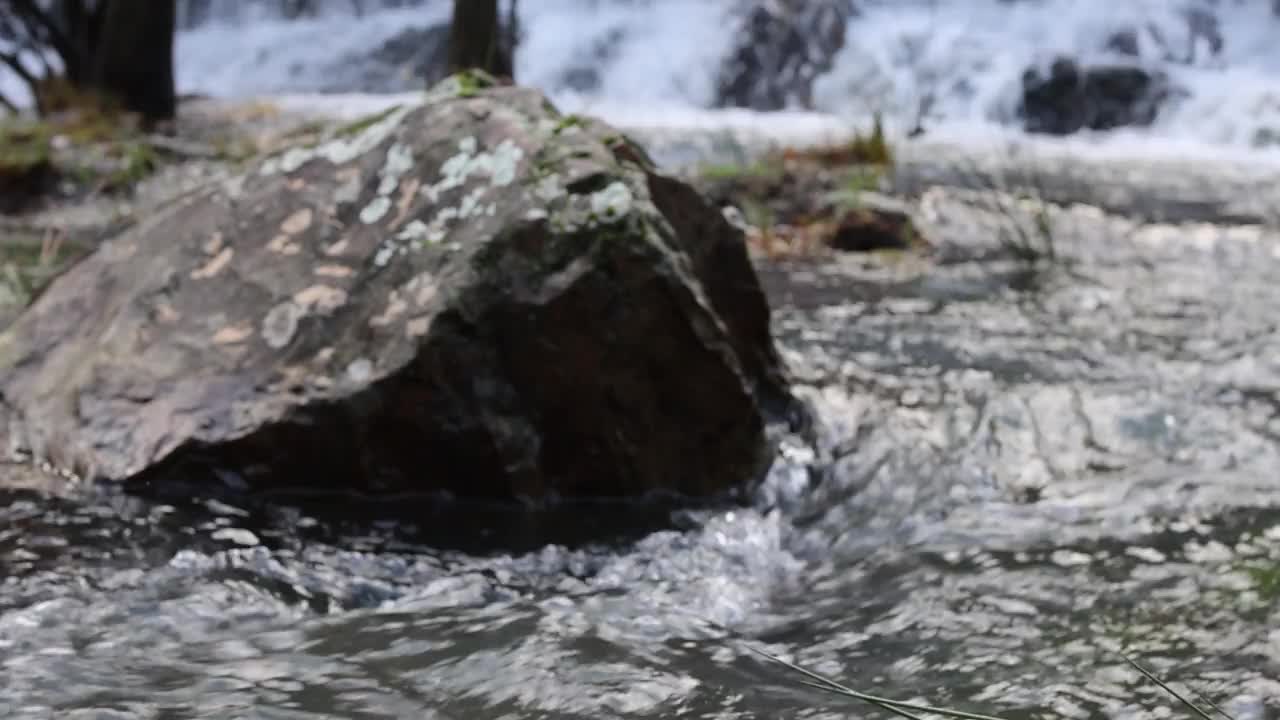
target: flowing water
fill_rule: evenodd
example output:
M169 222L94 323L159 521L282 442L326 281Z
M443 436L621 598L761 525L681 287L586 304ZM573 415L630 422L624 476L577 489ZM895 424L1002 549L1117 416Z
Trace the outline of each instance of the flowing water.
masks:
M1072 179L1076 196L1109 184L1142 190L1120 202L1095 201L1134 219L1167 206L1179 225L1146 224L1079 206L1051 213L1058 261L1033 270L1001 254L1013 208L990 208L959 190L926 190L921 201L939 250L929 263L848 257L760 265L775 311L777 338L816 421L810 436L786 438L770 478L744 506L675 511L649 506L570 508L536 517L489 509L315 498L248 503L222 496L132 497L104 488L55 500L26 491L0 491L0 718L716 718L860 718L879 712L822 695L748 649L764 649L883 696L955 705L1014 718L1164 718L1182 710L1122 660L1123 650L1169 679L1213 698L1239 720L1275 718L1280 707L1280 237L1263 223L1280 204L1225 210L1253 190L1275 191L1275 168L1224 184L1213 179L1211 159L1243 144L1267 119L1268 58L1248 20L1263 4L1221 2L1229 51L1222 65L1184 66L1183 79L1203 90L1199 115L1173 115L1147 134L1123 136L1143 154L1212 139L1199 164L1164 176L1185 194L1166 202L1108 170ZM687 3L681 51L642 55L643 38L669 38L679 2L596 2L602 13L572 18L570 0L521 2L532 20L530 47L551 47L557 28L628 25L636 46L611 63L599 103L672 100L664 68L692 67L724 49L715 2ZM196 29L179 42L179 70L190 89L304 91L324 66L312 36L338 21ZM1001 67L1017 65L1055 27L1054 42L1097 40L1086 2L1016 3L1003 51L974 73L978 89L944 103L958 123L999 117ZM893 22L920 29L928 17L990 27L999 2L976 0L966 20L953 3L904 3L924 9L888 16L873 2L858 31L889 40L854 44L889 69ZM925 48L939 67L957 67L952 51L981 56L996 36L941 32ZM390 34L399 10L362 21L334 42L354 44ZM527 77L552 78L560 56L526 56ZM762 119L767 135L816 119L793 115ZM1209 92L1224 76L1236 83L1231 105ZM955 169L922 150L921 171ZM1164 17L1159 3L1134 3L1128 12ZM845 60L828 86L867 64Z
M673 512L657 508L568 509L555 516L527 517L398 503L364 507L346 500L240 505L198 496L168 503L103 491L57 501L13 491L0 496L0 713L7 718L859 718L868 712L810 691L748 649L746 642L890 697L927 699L1021 717L1163 717L1169 702L1116 654L1119 649L1230 707L1241 720L1273 716L1280 693L1280 366L1278 237L1258 227L1139 225L1082 208L1057 213L1061 263L1033 272L990 253L1002 217L976 209L957 192L933 192L923 202L949 238L932 267L851 259L762 266L782 347L818 420L809 439L789 438L768 481L748 506Z

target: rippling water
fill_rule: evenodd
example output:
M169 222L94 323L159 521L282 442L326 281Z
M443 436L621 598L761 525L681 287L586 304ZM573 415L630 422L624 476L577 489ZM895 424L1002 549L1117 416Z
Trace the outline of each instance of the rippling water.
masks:
M202 497L170 504L103 491L57 501L15 491L0 494L0 718L829 718L866 716L868 711L812 692L744 648L744 640L881 695L965 706L1013 717L1161 717L1180 710L1114 653L1123 648L1172 681L1189 684L1247 720L1275 716L1280 692L1280 360L1280 243L1258 227L1142 226L1081 209L1055 215L1061 264L1037 273L1001 259L995 239L1007 217L978 211L954 192L925 198L944 245L934 265L850 259L761 267L776 308L779 339L819 420L812 439L789 442L770 480L750 507L697 510L594 508L535 518L398 503L396 522L382 508L320 498L247 507Z

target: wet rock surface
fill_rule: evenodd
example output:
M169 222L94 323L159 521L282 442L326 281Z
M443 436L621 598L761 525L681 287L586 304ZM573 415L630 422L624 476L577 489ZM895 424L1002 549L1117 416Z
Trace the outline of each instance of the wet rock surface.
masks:
M365 92L395 92L437 83L447 76L448 27L446 23L422 27L410 27L391 37L371 52L351 55L332 65L326 83L321 86L320 91L337 92L357 88Z
M812 90L815 79L832 68L835 56L844 46L847 23L858 13L853 0L821 0L817 2L786 2L758 2L749 4L739 20L740 28L734 36L742 39L722 65L716 92L716 105L724 107L740 107L758 110L777 110L792 106L812 108Z
M186 477L207 466L240 473L240 482L369 490L445 491L472 497L630 496L661 490L696 496L722 493L759 477L769 461L766 423L788 398L770 335L768 312L739 233L686 184L656 173L622 136L604 126L557 115L538 92L513 88L478 89L456 77L437 87L424 104L395 108L321 142L280 152L221 182L201 186L107 243L56 281L0 340L1 382L9 443L63 467L104 479Z
M1018 111L1027 132L1065 135L1084 130L1107 130L1128 126L1146 126L1154 122L1161 105L1176 97L1178 93L1164 74L1135 66L1115 65L1088 66L1070 58L1061 57L1054 60L1046 73L1038 69L1029 69L1022 77L1022 95Z

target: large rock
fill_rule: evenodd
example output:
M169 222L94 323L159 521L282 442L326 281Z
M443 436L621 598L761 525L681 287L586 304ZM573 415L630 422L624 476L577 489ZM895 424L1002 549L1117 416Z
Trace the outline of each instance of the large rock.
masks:
M444 23L425 27L407 27L384 42L371 52L350 53L337 59L327 68L320 86L321 92L401 92L439 82L447 76L449 26Z
M1065 135L1085 129L1107 130L1125 126L1148 126L1154 121L1161 106L1175 94L1165 74L1133 66L1117 65L1083 66L1068 58L1057 58L1046 76L1036 69L1027 70L1022 79L1022 94L1018 112L1028 132Z
M558 115L539 92L516 87L482 88L472 76L449 78L416 106L403 107L321 145L294 148L265 160L234 180L196 191L114 239L62 277L0 338L0 393L8 445L95 478L155 481L215 469L238 469L250 484L339 487L370 491L441 490L472 497L624 496L659 490L704 497L752 481L768 467L767 423L790 399L770 335L768 310L739 233L686 184L657 173L639 148L604 125Z
M813 84L815 79L832 68L835 56L844 48L847 24L858 12L852 0L763 0L747 6L733 35L740 40L719 72L715 101L718 106L740 107L763 111L778 110L794 105L812 109Z

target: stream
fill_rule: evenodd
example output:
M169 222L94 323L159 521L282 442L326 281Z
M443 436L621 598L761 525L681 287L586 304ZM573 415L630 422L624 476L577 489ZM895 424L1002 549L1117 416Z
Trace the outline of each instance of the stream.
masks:
M336 719L699 718L725 720L886 716L881 711L811 690L794 673L751 652L758 647L869 692L1017 718L1166 718L1186 711L1123 660L1124 651L1179 688L1193 688L1242 720L1278 717L1280 690L1280 237L1258 224L1148 224L1081 205L1052 211L1055 260L1033 269L1006 256L1000 239L1025 208L994 210L960 189L933 189L920 197L937 249L931 262L851 256L760 263L781 347L817 420L811 438L786 438L772 473L750 504L729 509L579 508L539 517L398 503L391 507L324 498L241 506L217 497L139 498L102 488L55 500L24 491L0 491L0 719Z

